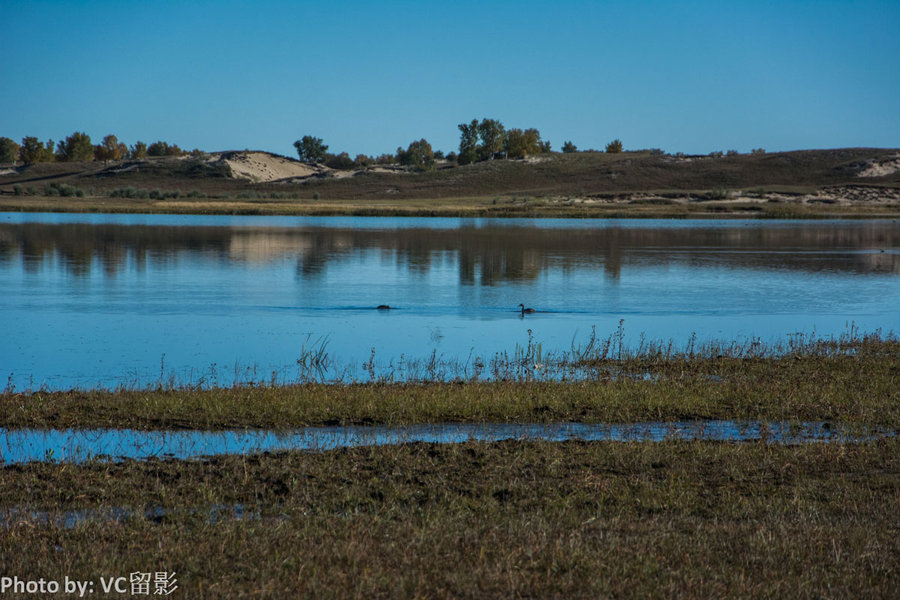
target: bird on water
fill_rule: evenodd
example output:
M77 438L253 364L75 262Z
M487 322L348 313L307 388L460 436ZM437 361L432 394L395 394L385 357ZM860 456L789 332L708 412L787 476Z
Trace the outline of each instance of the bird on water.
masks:
M527 314L531 314L537 312L535 309L531 308L527 308L523 305L525 304L520 304L519 307L522 315Z
M382 311L380 310L391 310L391 307L388 305L381 304L383 305L377 305L376 310Z

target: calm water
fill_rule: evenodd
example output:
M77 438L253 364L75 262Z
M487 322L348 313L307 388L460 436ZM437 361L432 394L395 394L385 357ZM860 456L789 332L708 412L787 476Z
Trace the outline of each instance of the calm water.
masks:
M263 430L195 431L145 431L122 429L72 430L0 430L0 464L47 460L73 462L83 462L93 458L132 459L165 458L187 459L224 454L255 454L260 452L289 450L324 451L339 448L419 442L433 443L492 442L511 439L520 440L561 441L569 440L633 442L659 442L667 440L754 441L764 439L770 443L857 442L896 435L893 431L845 431L826 423L761 423L753 421L703 421L692 422L616 424L558 423L554 424L460 423L396 426L356 426L314 427L282 432Z
M684 344L695 333L699 339L778 340L797 332L825 336L845 333L852 322L862 331L900 331L900 224L896 221L649 221L236 217L28 214L0 213L0 376L18 389L87 387L146 386L173 377L179 382L230 383L235 380L290 380L304 344L327 342L327 353L358 371L374 350L379 365L404 357L489 355L527 343L529 328L545 350L568 349L595 330L605 338L624 320L626 339L635 342L640 335ZM542 311L523 317L516 310L520 302ZM395 310L375 311L383 303Z

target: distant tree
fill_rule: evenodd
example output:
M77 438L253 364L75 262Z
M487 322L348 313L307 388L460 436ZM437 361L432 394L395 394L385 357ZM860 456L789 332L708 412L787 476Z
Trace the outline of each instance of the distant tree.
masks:
M380 165L390 165L395 163L395 155L385 153L379 156L375 160L375 164Z
M607 144L606 149L605 149L607 153L619 153L623 152L623 143L618 138Z
M751 150L751 154L756 155L762 155L766 154L766 150L763 148L757 148Z
M446 160L452 163L453 163L457 162L458 158L458 156L456 152L452 151L446 155Z
M10 138L4 137L0 137L0 163L14 163L18 160L20 145Z
M461 133L459 152L457 159L458 165L466 165L475 162L478 158L478 123L477 119L473 119L470 123L459 124L458 127Z
M564 153L573 153L577 151L577 147L574 143L570 141L565 141L560 150Z
M406 166L410 166L418 170L426 170L432 168L435 162L433 150L429 142L423 138L417 141L411 142L405 151L401 148L398 148L397 159L400 164Z
M434 152L434 159L437 160L443 160L445 159L445 155L443 151L441 150L437 150L435 151Z
M323 161L325 165L331 168L341 170L348 170L354 168L354 162L346 151L336 155L328 154Z
M328 146L324 144L322 139L310 135L306 135L300 140L295 141L293 145L297 150L300 161L312 164L316 164L324 159L328 148Z
M724 153L721 151L714 151L710 152L709 157L714 158L720 158L724 156Z
M89 161L94 159L94 148L91 142L90 136L83 132L76 132L57 143L56 155L57 160L66 162L77 161Z
M133 159L137 159L146 158L148 155L148 151L147 144L141 141L137 141L134 145L132 145L129 151L129 158Z
M353 161L354 165L358 168L364 168L369 166L375 162L373 158L367 155L363 154L358 154Z
M507 158L523 158L530 154L539 154L542 150L542 145L539 131L532 128L525 130L514 128L507 131L505 135L503 149L506 154Z
M104 137L102 143L94 147L94 158L106 162L113 160L121 160L127 152L127 146L119 142L115 135L111 134Z
M478 133L481 140L481 149L480 158L483 160L492 160L503 151L503 144L505 136L505 128L499 120L484 118L478 125Z
M546 140L546 141L541 142L541 147L540 149L542 153L549 153L552 151L551 146L550 140Z
M183 150L175 144L171 145L164 141L158 141L151 144L147 147L147 155L159 157L164 156L180 156L184 154Z
M731 149L727 151L726 154L729 157L738 156L739 154L739 152L737 150Z

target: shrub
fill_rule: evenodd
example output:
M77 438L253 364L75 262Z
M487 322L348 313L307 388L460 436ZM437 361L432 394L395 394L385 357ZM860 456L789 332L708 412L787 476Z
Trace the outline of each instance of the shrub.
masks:
M720 158L724 156L723 152L721 151L714 151L709 154L710 157L715 158Z
M325 165L333 169L344 170L348 170L354 168L354 162L346 151L336 155L327 155L325 161Z
M23 195L23 188L21 184L15 184L13 187L15 196L19 196Z
M751 154L754 155L761 155L766 154L766 150L763 148L757 148L751 150Z
M576 145L570 141L565 141L560 150L564 153L576 153L577 149Z
M739 153L737 150L731 149L726 152L727 157L728 156L731 157L739 155Z
M623 144L621 140L615 139L607 145L605 151L608 153L619 153L623 152Z

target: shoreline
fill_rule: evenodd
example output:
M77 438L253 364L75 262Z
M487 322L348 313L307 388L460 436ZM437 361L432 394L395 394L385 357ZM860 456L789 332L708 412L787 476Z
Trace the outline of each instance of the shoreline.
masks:
M741 198L725 200L692 199L688 194L678 198L668 198L660 195L630 194L608 199L554 198L549 199L480 197L472 198L405 200L385 200L227 199L217 198L166 200L122 198L95 196L84 197L0 196L0 212L118 214L230 215L265 216L353 216L499 218L572 218L595 219L647 218L683 219L688 218L713 219L895 219L900 217L900 201L873 203L844 203L831 199L819 202L800 195L793 199L774 193L771 198Z

